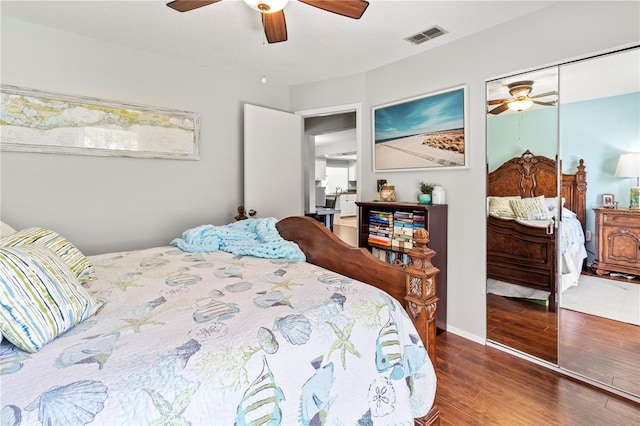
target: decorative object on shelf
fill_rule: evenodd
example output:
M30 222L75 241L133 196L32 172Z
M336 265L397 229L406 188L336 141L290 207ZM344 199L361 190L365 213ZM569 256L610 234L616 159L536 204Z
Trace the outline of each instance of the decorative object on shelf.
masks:
M392 202L396 200L396 197L395 186L387 184L385 184L381 187L380 194L380 199L381 201Z
M636 185L631 187L630 196L630 202L629 209L640 209L640 153L628 153L620 155L615 174L617 177L636 178Z
M417 197L420 204L427 205L431 204L432 198L432 194L434 187L434 185L423 182L421 182L420 185L420 192Z
M468 118L465 112L467 102L466 85L455 87L371 108L373 121L373 162L374 172L431 169L451 169L468 167L466 144L466 123Z
M438 205L446 204L446 194L444 188L440 185L434 185L434 187L432 193L432 203Z
M614 196L613 194L602 194L602 207L605 208L613 208L615 207Z
M0 130L1 150L8 151L85 155L199 160L199 115L191 112L117 102L94 98L49 92L6 85L1 85L0 90L0 101L3 110L12 111L11 119L4 117Z

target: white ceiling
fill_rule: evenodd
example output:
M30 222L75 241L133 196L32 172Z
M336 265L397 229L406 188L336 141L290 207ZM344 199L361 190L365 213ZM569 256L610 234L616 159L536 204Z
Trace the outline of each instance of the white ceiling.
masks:
M264 39L259 13L252 10L240 0L226 0L184 13L166 7L166 1L148 0L136 1L60 0L1 0L0 14L136 49L188 60L203 66L244 73L259 80L265 75L268 83L295 85L364 72L445 44L556 3L549 1L438 1L416 0L412 1L372 0L361 20L346 18L291 0L285 9L289 41L268 45ZM442 27L448 33L419 45L413 45L403 39L434 26Z

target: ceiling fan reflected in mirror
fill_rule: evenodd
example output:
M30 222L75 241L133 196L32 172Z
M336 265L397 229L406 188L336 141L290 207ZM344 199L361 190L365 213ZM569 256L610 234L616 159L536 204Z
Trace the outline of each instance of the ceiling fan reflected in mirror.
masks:
M268 43L275 43L282 42L287 40L287 32L285 16L283 10L289 0L242 0L251 8L261 13L262 17L262 22L265 34ZM323 10L354 19L358 19L363 15L370 2L363 0L298 0L298 1ZM192 10L218 2L222 0L173 0L166 5L179 12L184 12Z
M557 97L550 101L542 101L537 99L558 95L556 91L549 92L533 95L531 95L534 82L529 80L510 83L507 87L512 98L508 99L502 99L490 100L486 103L488 108L495 105L499 105L492 109L488 109L488 113L495 115L499 114L509 109L515 111L521 112L529 108L535 104L546 106L553 106L557 105Z

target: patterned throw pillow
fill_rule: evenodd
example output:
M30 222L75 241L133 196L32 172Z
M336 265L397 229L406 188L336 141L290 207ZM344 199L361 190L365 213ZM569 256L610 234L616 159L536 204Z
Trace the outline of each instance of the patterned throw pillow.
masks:
M17 232L7 237L0 239L0 247L14 247L27 244L36 244L44 246L53 251L69 268L74 273L81 283L85 283L95 279L95 271L93 266L85 256L70 242L56 232L43 228L32 227Z
M515 215L513 211L511 206L510 201L516 199L520 199L520 196L510 196L504 197L490 196L487 197L488 201L488 214L499 217L504 218L515 218Z
M510 200L511 207L517 219L526 220L546 220L552 218L544 200L545 196L537 196L539 197Z
M62 261L48 248L35 244L29 244L16 247L0 247L0 329L3 335L16 346L27 352L34 353L47 343L95 313L101 305L92 295L80 285L76 277Z

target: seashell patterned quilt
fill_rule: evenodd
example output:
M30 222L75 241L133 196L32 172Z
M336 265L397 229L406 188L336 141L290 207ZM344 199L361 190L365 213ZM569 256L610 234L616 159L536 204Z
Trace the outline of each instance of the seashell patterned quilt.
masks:
M376 424L412 425L415 417L424 416L434 403L436 375L412 322L398 302L380 290L304 262L237 256L224 252L206 253L186 253L174 247L157 247L151 249L91 256L98 279L84 286L105 302L103 309L33 354L22 352L5 340L0 344L1 425L122 425L167 424L197 425L294 424Z

